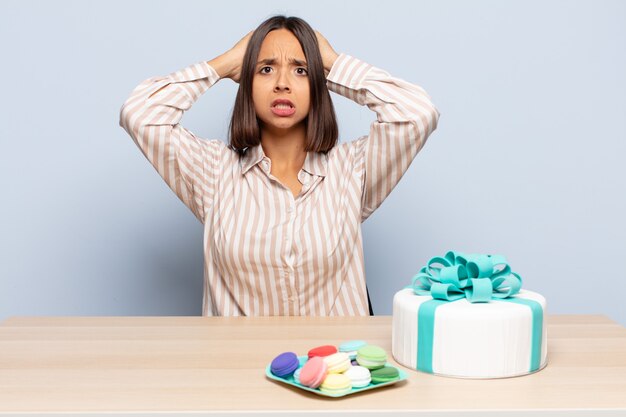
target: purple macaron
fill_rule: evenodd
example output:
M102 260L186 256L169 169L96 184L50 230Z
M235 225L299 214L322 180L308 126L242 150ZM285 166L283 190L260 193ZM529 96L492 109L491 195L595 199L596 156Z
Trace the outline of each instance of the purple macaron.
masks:
M284 352L277 356L271 363L271 372L275 375L281 377L286 377L293 373L299 366L299 361L297 355L293 352Z

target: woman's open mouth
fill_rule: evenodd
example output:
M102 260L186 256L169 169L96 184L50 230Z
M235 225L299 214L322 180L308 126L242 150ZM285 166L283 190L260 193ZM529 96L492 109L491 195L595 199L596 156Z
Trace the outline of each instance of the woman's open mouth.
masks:
M279 116L289 116L295 114L295 107L291 101L287 99L278 99L273 101L271 107L271 111L275 114Z
M288 105L280 104L279 105L273 106L271 107L271 111L275 114L279 116L289 116L294 114L295 112L295 108Z

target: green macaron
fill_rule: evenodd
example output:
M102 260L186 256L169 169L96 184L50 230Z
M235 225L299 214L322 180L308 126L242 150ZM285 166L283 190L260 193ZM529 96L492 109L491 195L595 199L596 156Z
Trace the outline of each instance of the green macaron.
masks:
M393 381L399 379L399 372L397 368L390 366L384 366L384 367L371 371L371 382L374 384L378 384Z
M358 350L357 353L356 360L358 364L371 370L381 368L386 364L387 356L385 350L377 346L371 345L366 345Z

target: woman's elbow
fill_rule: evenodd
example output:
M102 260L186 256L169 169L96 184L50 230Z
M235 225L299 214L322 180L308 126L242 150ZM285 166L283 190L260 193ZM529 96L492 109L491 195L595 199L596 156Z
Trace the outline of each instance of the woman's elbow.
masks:
M435 130L437 128L440 115L440 113L438 109L432 103L429 107L428 115L428 119L430 127L429 131L431 132Z
M119 125L127 131L129 131L130 121L132 116L132 112L129 110L128 101L126 101L121 107L119 113Z

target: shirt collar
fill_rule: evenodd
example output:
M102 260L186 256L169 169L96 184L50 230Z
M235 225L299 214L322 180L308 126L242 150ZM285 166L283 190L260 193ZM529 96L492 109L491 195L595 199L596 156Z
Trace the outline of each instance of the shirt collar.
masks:
M327 154L319 152L308 152L302 168L307 172L313 175L325 177L327 170ZM255 165L267 158L260 144L256 146L247 148L241 159L241 171L242 175L247 173L247 171Z

